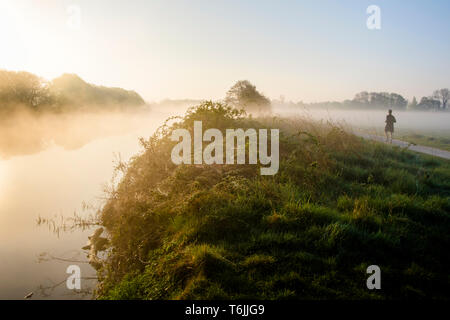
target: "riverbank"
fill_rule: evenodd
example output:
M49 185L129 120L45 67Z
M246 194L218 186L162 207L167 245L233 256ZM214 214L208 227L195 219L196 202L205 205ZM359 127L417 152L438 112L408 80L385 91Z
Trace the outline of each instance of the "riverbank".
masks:
M450 261L445 249L450 245L448 232L450 225L450 162L404 150L397 150L381 144L363 140L330 123L320 123L303 119L257 119L236 117L218 105L214 104L192 111L175 126L192 130L193 120L202 120L204 128L267 127L280 129L280 171L273 177L260 176L257 165L194 166L174 166L170 160L170 151L175 143L169 140L170 126L166 127L145 144L143 152L123 167L124 177L102 210L101 222L111 236L111 248L101 270L97 298L104 299L236 299L249 298L272 299L361 299L448 298L449 287L447 267ZM375 264L382 269L383 291L368 291L366 285L366 267Z

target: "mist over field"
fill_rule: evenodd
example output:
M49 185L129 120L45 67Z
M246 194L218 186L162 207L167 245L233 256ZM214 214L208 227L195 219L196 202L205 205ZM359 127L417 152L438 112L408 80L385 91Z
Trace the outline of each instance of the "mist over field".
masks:
M58 146L68 150L77 149L95 139L111 136L125 134L138 128L145 127L149 122L162 124L167 117L181 115L195 102L172 103L164 102L164 104L154 104L149 110L136 113L119 111L86 113L78 112L67 114L42 114L38 116L27 111L17 112L12 116L5 119L0 119L0 157L4 159L16 156L36 153L53 146ZM387 111L378 110L372 111L364 110L308 109L300 108L296 110L280 107L272 109L273 114L285 117L302 117L324 122L329 121L345 126L349 129L369 131L380 135L384 135L384 122ZM430 137L439 138L450 138L450 112L445 113L396 111L395 114L398 122L396 128L403 134L425 134Z
M291 116L295 115L299 116L308 117L320 121L332 121L343 125L347 125L355 129L369 129L376 130L376 133L383 134L385 125L384 121L387 114L388 109L384 110L364 110L358 109L352 110L322 109L300 109L295 111L290 109L285 109L280 107L273 110L275 114L283 116ZM437 137L441 134L450 134L450 129L449 123L450 119L450 112L443 113L416 111L417 112L403 111L394 111L397 121L396 129L407 130L421 132L434 133Z

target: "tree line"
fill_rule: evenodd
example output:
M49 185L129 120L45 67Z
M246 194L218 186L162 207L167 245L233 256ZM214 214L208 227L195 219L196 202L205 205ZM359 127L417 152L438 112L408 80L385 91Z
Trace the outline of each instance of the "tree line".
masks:
M94 85L86 82L78 76L74 74L65 74L51 81L48 81L38 76L28 72L23 71L17 72L4 70L0 70L0 112L13 112L21 108L36 111L48 111L59 112L86 109L96 110L125 109L145 105L145 102L140 95L133 91L129 91L121 88L112 88Z
M370 92L364 91L357 93L352 100L346 100L342 102L331 101L306 104L302 102L292 103L294 102L285 102L283 97L279 100L271 100L258 91L254 85L247 80L242 80L236 82L228 91L224 100L228 104L235 107L244 109L249 112L263 112L270 111L272 105L288 106L293 107L324 108L363 109L385 109L387 108L397 110L423 110L442 111L447 110L448 102L450 95L449 89L445 88L434 91L430 96L422 97L419 103L415 97L410 102L401 95L397 93L379 92Z
M53 111L60 112L74 110L121 110L128 109L146 104L142 97L134 91L127 90L120 88L113 88L94 85L86 82L75 74L65 74L51 81L47 81L31 73L23 71L19 72L0 70L0 111L13 111L19 107L23 107L31 110L42 111ZM332 101L306 104L300 101L296 103L291 102L287 104L294 107L366 109L385 108L400 110L447 110L450 93L449 89L445 88L434 91L430 96L421 98L420 102L414 97L410 103L401 94L384 92L370 92L364 91L357 93L353 99L340 102ZM234 107L246 110L251 113L269 112L273 104L286 105L285 101L271 100L258 91L254 85L247 80L239 80L227 92L224 102Z
M447 110L448 102L450 95L450 90L447 88L441 88L443 89L436 90L431 96L427 97L422 97L419 103L417 101L415 96L407 108L414 110Z
M380 92L370 92L364 91L356 94L352 100L345 100L341 102L332 101L313 103L308 104L301 102L296 103L297 106L305 107L330 108L357 109L385 109L387 108L397 110L435 111L446 111L448 106L448 102L450 95L449 89L445 88L434 91L431 96L422 97L419 102L417 100L415 96L410 102L401 95L396 93Z
M373 107L388 107L394 109L424 110L433 110L438 111L447 109L448 101L450 96L450 92L448 88L442 88L434 91L432 95L420 98L422 99L418 103L416 97L413 97L412 101L408 102L405 98L398 94L382 92L381 93L373 92L369 93L365 91L356 94L354 99L351 102L357 105Z

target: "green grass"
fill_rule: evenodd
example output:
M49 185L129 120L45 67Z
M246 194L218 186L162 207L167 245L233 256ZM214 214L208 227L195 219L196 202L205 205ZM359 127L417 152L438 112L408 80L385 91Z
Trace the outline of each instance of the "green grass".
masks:
M422 145L436 148L448 151L450 151L450 132L440 132L436 133L428 132L422 132L400 131L397 135L398 139L413 143L418 145Z
M448 275L450 238L450 162L359 139L336 126L299 119L254 119L219 104L206 103L194 109L172 126L165 125L148 141L142 141L145 150L126 166L120 167L126 174L101 212L101 220L111 236L111 246L99 275L100 281L96 297L101 299L347 299L449 298L450 280ZM280 170L276 176L260 176L258 166L246 165L173 165L169 157L174 143L169 139L171 130L182 127L192 130L194 120L202 120L204 130L210 127L221 129L271 127L280 129ZM373 264L379 265L382 273L382 290L371 291L366 288L367 267Z

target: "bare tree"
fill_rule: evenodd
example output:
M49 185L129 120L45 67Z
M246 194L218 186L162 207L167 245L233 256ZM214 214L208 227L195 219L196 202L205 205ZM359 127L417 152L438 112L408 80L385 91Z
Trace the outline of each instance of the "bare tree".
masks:
M450 97L450 90L447 88L442 88L444 89L437 90L433 93L433 97L441 102L442 108L443 109L445 110L449 99Z

